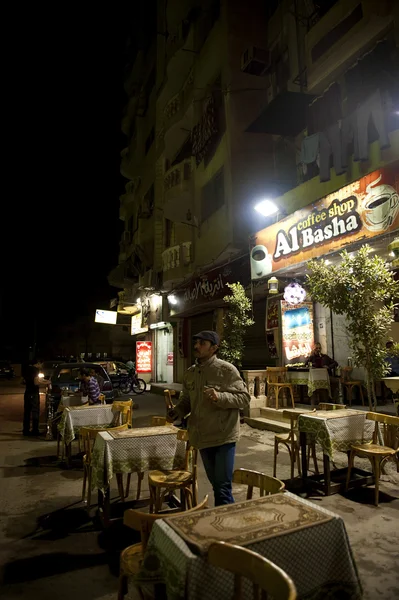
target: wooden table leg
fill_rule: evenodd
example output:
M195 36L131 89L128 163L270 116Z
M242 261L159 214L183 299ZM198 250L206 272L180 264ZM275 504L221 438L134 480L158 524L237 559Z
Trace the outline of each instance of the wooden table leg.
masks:
M307 435L306 432L300 432L300 441L301 453L302 473L302 477L305 484L306 486L306 481L308 473L307 456L307 447L306 443L307 439Z
M109 487L104 491L98 490L98 508L100 516L102 522L104 527L108 527L110 524L110 489Z
M323 454L323 460L324 480L325 484L324 485L325 495L328 496L331 494L331 482L330 463L330 459L328 455L324 453Z

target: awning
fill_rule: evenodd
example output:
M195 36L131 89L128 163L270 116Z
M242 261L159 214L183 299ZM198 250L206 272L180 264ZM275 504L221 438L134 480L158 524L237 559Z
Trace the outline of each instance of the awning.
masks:
M297 92L284 91L276 96L263 110L257 119L248 127L247 132L254 133L265 133L274 135L291 136L297 136L306 126L307 106L313 100L314 96Z

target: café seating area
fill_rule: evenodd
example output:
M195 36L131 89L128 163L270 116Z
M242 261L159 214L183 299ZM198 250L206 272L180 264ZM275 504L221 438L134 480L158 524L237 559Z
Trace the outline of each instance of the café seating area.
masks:
M93 506L93 491L98 493L98 513L105 530L111 525L110 485L115 476L120 503L130 504L131 475L138 474L134 502L140 501L140 508L126 508L123 518L124 526L140 534L140 542L127 546L120 554L119 586L114 595L119 600L128 599L133 589L143 598L157 597L159 590L170 599L259 598L259 594L268 594L277 600L312 597L316 600L327 597L338 600L341 596L362 599L362 588L342 518L306 499L315 492L326 496L336 493L345 493L355 487L374 485L376 508L379 503L379 480L382 466L389 460L394 462L399 472L399 417L352 409L349 403L320 402L318 406L296 406L292 398L294 386L301 385L297 376L291 384L279 378L287 376L288 370L273 370L265 382L265 389L276 393L276 409L289 425L288 431L275 432L272 472L243 468L234 469L232 490L240 489L246 500L212 508L209 495L204 495L198 482L198 451L190 445L187 430L170 425L164 415L152 416L146 427L136 427L132 400L117 401L110 405L64 407L58 423L57 453L70 466L74 449L82 454L82 498L88 510ZM283 480L278 478L280 460L288 455L290 478ZM347 452L348 466L345 470L335 468L334 458L338 452ZM293 407L277 409L279 395L284 388ZM355 465L358 457L370 459L370 470L366 472ZM173 408L176 397L165 390L165 410ZM144 480L148 483L149 498L143 497L142 484ZM306 553L298 553L298 548L307 548Z

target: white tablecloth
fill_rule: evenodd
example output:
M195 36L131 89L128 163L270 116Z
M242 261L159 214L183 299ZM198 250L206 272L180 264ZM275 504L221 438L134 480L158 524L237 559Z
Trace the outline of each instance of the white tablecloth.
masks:
M245 541L245 546L274 562L288 573L295 583L299 600L341 600L345 598L361 600L362 590L343 521L340 517L312 503L287 492L285 496L303 513L297 525L293 521L284 531L284 520L287 515L282 501L277 499L276 514L270 528L277 524L281 527L278 533L254 542ZM137 583L149 589L151 583L165 583L168 600L216 600L231 600L233 593L233 576L226 571L208 565L206 557L193 552L179 534L163 519L154 523L141 571L137 577ZM242 517L248 517L248 507L252 507L255 518L259 518L259 512L266 502L273 503L273 495L268 497L197 513L210 521L208 513L215 514L212 524L216 530L220 523L228 529L225 515L231 513L233 526L237 529L238 536L246 533L245 518L240 518L240 512L246 512ZM243 590L245 600L252 598L252 586L244 583ZM309 527L299 522L306 521L306 512L314 513ZM198 528L198 522L193 528ZM318 516L314 519L315 511Z
M185 442L177 440L178 429L172 426L158 426L133 429L117 432L101 432L97 435L92 454L92 488L96 487L104 491L109 485L114 473L136 473L151 470L160 470L183 469L185 464Z
M306 385L308 388L308 392L309 398L317 389L327 389L330 399L331 397L331 391L329 374L327 368L310 368L309 371L287 371L287 381L297 385Z
M62 415L58 428L61 436L67 445L71 443L81 427L108 425L113 421L114 415L112 411L112 405L97 405L91 406L86 406L65 408Z
M375 424L373 421L366 420L366 412L351 409L336 411L318 411L315 413L304 413L299 416L298 423L298 428L300 432L305 432L315 441L321 445L324 453L333 459L334 451L349 451L354 444L360 444L371 440Z

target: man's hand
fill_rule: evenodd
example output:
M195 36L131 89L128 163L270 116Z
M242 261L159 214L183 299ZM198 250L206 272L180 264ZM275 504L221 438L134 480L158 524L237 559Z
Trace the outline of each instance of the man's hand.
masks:
M204 390L204 394L206 398L212 402L217 402L219 398L218 399L218 395L215 389L213 388L209 388Z

